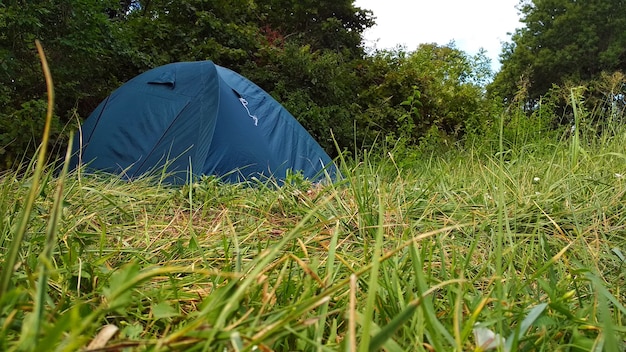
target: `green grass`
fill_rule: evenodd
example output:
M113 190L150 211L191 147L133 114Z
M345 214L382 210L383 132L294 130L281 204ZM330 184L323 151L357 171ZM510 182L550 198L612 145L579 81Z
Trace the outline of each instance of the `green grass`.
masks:
M113 177L61 172L57 177L51 167L44 167L45 148L41 148L37 163L26 168L26 173L6 172L0 176L0 335L1 351L255 351L484 351L493 339L498 351L623 351L626 346L626 153L626 128L615 125L599 138L583 130L586 113L582 106L577 112L574 135L557 141L554 135L532 136L532 123L512 131L502 122L496 138L470 149L430 158L403 148L359 156L358 162L341 160L343 181L314 185L294 174L280 187L269 181L248 186L223 184L211 177L185 187L171 187L149 178L126 182ZM573 107L583 100L572 93Z
M260 182L253 187L223 184L211 178L180 189L156 184L150 178L127 183L110 177L72 174L57 179L46 169L41 175L5 173L0 179L0 251L7 253L33 186L36 194L10 282L0 298L0 350L48 350L71 351L86 348L97 333L109 324L120 329L100 350L195 351L379 351L481 351L472 332L477 324L505 337L510 351L623 351L626 332L626 211L626 175L625 134L620 133L598 145L580 145L574 161L570 142L529 145L491 154L468 151L412 160L396 155L380 159L365 154L359 163L344 162L344 180L334 184L312 185L294 175L283 188ZM6 272L6 257L1 256L0 267Z

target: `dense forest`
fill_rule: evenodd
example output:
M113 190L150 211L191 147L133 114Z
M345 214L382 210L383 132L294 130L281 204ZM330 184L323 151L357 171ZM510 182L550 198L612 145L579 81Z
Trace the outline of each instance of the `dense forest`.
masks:
M518 6L524 26L513 34L511 43L505 43L501 56L502 68L498 73L491 72L489 59L482 53L469 55L454 46L425 43L416 48L398 48L391 50L374 50L364 47L361 34L375 23L375 13L355 6L352 0L293 1L289 0L11 0L0 3L0 118L0 168L5 169L21 164L37 145L42 131L46 101L44 81L34 43L37 38L43 43L51 68L56 90L55 120L53 126L54 151L62 151L68 134L113 90L132 77L151 68L176 61L210 60L239 72L265 89L287 108L330 154L337 155L337 149L351 151L375 146L385 141L401 141L410 147L430 150L460 146L489 132L495 119L511 104L524 106L531 121L540 111L550 128L558 128L571 122L568 94L570 87L585 86L587 99L600 109L624 109L624 77L622 73L626 68L626 4L620 0L589 0L584 2L569 0L521 0Z

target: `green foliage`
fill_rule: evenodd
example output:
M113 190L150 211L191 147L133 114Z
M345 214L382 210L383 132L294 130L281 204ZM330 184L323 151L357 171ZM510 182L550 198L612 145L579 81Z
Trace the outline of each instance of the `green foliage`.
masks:
M374 24L371 11L355 7L353 0L319 0L315 1L309 0L304 1L282 0L260 0L255 2L259 9L262 26L278 32L281 38L294 41L299 45L310 45L313 51L322 50L329 50L344 54L347 59L361 58L363 51L361 44L363 31Z
M483 128L487 122L493 119L493 105L486 100L483 88L491 73L488 59L481 53L472 57L455 48L453 44L442 46L431 44L423 44L416 51L407 53L402 50L378 52L371 61L367 62L365 81L363 85L366 89L360 93L360 101L365 111L365 119L385 135L408 139L410 144L428 144L432 141L444 144L446 140L451 142L462 140L469 134L477 136L485 132Z
M505 46L502 55L502 69L497 75L490 89L497 96L511 102L518 91L518 83L521 77L528 80L528 98L531 105L550 90L553 84L561 85L569 81L577 85L599 78L602 72L626 71L626 9L622 0L592 0L583 2L564 0L536 1L532 0L521 0L519 6L522 16L521 22L526 26L516 30L512 38L513 42Z
M398 130L403 138L411 139L415 132L415 121L421 119L420 113L420 109L422 106L421 97L421 93L417 87L418 86L413 86L413 94L408 96L406 100L400 103L401 106L407 106L408 111L400 116L398 120L399 126Z
M136 9L130 12L122 24L124 32L128 36L133 55L133 62L144 70L172 62L205 60L209 59L229 67L236 67L247 61L257 49L259 40L258 26L255 22L255 7L249 5L248 0L232 1L218 1L185 0L176 2L166 1L139 1Z
M43 132L45 119L46 106L46 102L42 100L31 100L25 103L18 109L13 111L9 114L0 114L0 159L5 163L0 168L7 168L18 164L23 161L24 153L34 153L36 146L35 141L38 141ZM56 116L52 122L51 131L51 137L54 141L60 135L61 127Z
M52 73L57 83L55 88L57 93L56 106L57 115L53 122L53 138L74 116L75 111L84 116L98 104L118 82L114 72L121 71L117 53L124 50L119 44L116 23L109 20L104 11L106 7L118 2L112 1L73 0L69 1L9 1L0 6L0 22L5 24L0 35L0 91L0 121L1 129L0 146L5 152L0 157L0 164L3 168L12 165L30 152L25 146L38 144L36 137L41 135L43 118L41 101L45 100L45 89L34 45L35 39L40 39L45 47Z

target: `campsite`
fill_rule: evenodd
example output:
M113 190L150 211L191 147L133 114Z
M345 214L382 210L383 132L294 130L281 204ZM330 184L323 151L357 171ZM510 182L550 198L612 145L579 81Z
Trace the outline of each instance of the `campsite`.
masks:
M122 174L131 179L153 171L169 174L162 182L181 184L195 181L199 175L213 175L226 182L240 182L255 178L274 178L282 180L288 171L300 172L302 176L313 181L321 179L324 170L332 179L337 173L329 156L288 111L260 88L236 73L215 65L211 61L168 64L147 72L131 80L108 97L82 125L74 141L73 159L69 167L75 169L85 164L87 168L111 174Z
M0 351L625 351L626 345L626 41L626 14L622 1L521 1L519 9L523 24L502 47L501 66L496 73L484 53L468 54L453 44L424 43L415 48L375 49L363 45L363 31L374 25L376 15L348 0L301 2L290 0L123 0L14 1L0 3L0 136Z

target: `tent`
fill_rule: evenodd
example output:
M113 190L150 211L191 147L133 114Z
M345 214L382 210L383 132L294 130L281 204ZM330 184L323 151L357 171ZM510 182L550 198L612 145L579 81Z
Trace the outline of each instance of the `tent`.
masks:
M289 171L300 172L308 179L319 180L327 172L333 177L337 171L330 158L312 137L285 108L259 87L239 74L208 61L173 63L150 70L125 83L101 103L85 121L74 142L74 153L70 166L75 169L78 164L84 164L86 169L118 174L131 179L150 172L161 172L165 166L168 175L167 182L181 184L202 175L215 175L230 183L249 180L254 177L262 179L272 177L282 182Z

